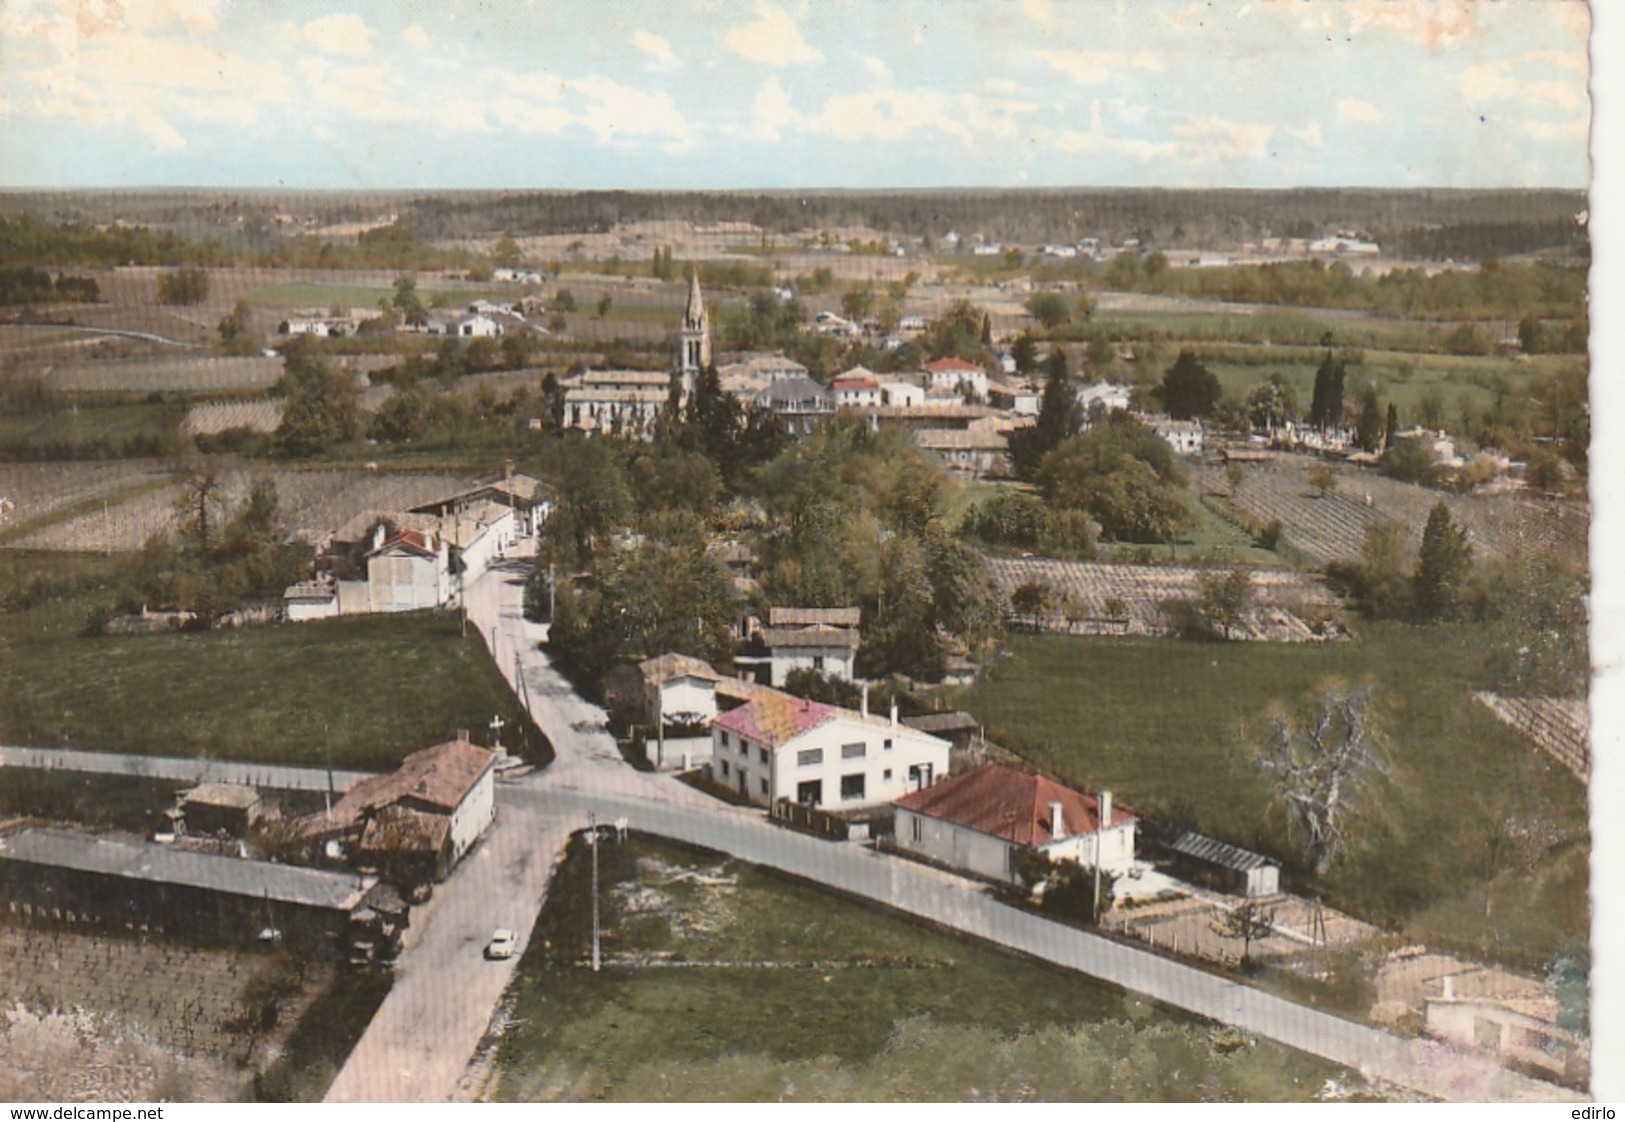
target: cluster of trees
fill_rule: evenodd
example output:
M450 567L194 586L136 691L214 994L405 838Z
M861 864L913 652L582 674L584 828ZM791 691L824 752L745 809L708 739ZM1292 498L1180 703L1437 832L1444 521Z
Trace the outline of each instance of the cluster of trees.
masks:
M54 279L46 270L30 266L0 267L0 305L23 305L56 302L94 303L100 300L99 285L94 278L59 273Z
M175 532L154 535L137 557L118 599L120 610L134 612L146 606L188 610L195 614L194 626L207 627L214 618L246 602L276 598L305 572L310 557L306 548L286 542L274 482L263 478L252 483L247 497L233 509L228 503L226 483L216 471L203 466L187 474L175 504ZM100 631L107 617L104 611L91 619L90 631Z
M304 339L291 343L285 353L284 372L278 386L284 401L283 416L274 437L278 450L291 456L308 456L357 439L361 432L355 380L347 371L331 369Z
M1171 447L1127 413L1112 412L1078 436L1069 439L1044 458L1035 478L1039 492L1053 509L1084 512L1098 524L1102 535L1117 542L1156 543L1172 540L1188 523L1190 517L1186 488L1187 478Z
M1032 492L1002 488L980 502L970 510L961 525L961 534L988 548L1021 551L1037 551L1045 556L1082 560L1093 559L1099 528L1085 511L1069 509L1054 509Z
M200 268L183 268L162 274L158 281L158 300L161 305L193 305L201 303L207 298L210 286L208 273Z
M255 353L258 349L258 340L252 328L250 307L246 299L239 298L235 303L232 311L220 321L217 328L222 350L227 354L246 355Z
M1174 419L1187 420L1210 417L1220 402L1222 389L1217 377L1210 372L1191 350L1185 348L1165 374L1158 391L1164 410Z

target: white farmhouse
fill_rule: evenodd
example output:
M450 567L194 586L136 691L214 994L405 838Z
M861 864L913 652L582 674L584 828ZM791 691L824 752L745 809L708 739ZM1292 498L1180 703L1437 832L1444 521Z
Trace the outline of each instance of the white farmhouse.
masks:
M340 614L339 597L336 583L330 580L317 579L295 583L284 591L285 617L290 622L335 617Z
M669 653L638 664L645 688L645 723L650 728L673 724L706 725L717 716L717 685L721 676L704 660L676 653Z
M1146 427L1181 455L1200 455L1204 444L1204 433L1200 422L1191 420L1177 420L1161 415L1145 418Z
M830 384L830 394L837 409L876 406L883 404L883 394L882 385L872 372L860 366L852 369L836 377Z
M1020 883L1016 853L1032 849L1053 862L1068 860L1113 873L1127 872L1134 864L1136 817L1125 808L1113 806L1110 791L1087 796L1038 773L999 763L989 763L896 800L895 836L897 847L959 870L990 879Z
M987 393L987 374L981 367L954 357L948 357L926 364L922 369L922 385L929 390L935 389L961 394L968 393L979 398L985 398Z
M860 609L854 607L826 608L774 607L770 609L768 626L762 629L762 640L769 653L769 684L782 685L794 670L809 670L843 681L852 681L856 653L860 643Z
M449 554L446 542L429 532L404 530L387 539L381 526L374 547L367 555L367 563L370 610L374 612L397 612L438 608L448 602L451 590Z
M710 778L757 804L772 806L782 799L826 810L854 809L889 802L933 784L948 772L950 742L900 724L894 708L889 720L765 689L756 691L750 701L718 717L714 723Z

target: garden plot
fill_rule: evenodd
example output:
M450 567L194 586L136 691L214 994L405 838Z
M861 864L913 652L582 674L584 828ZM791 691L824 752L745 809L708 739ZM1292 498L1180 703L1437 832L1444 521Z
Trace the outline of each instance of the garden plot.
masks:
M1474 696L1503 722L1515 730L1524 738L1550 755L1584 782L1589 783L1591 760L1588 705L1585 699L1536 696L1515 697L1480 691Z
M125 461L0 464L0 496L9 501L11 508L4 516L5 526L20 530L32 523L78 504L119 496L163 478L171 469L156 460L123 460Z
M319 546L329 540L334 531L356 517L372 513L398 513L467 488L473 481L451 473L388 473L357 469L281 470L265 473L242 469L224 473L221 500L230 509L245 501L255 480L269 474L275 483L281 520L287 533L295 540ZM9 542L20 548L108 552L139 550L153 534L174 531L181 483L76 515Z
M1467 528L1477 561L1502 559L1519 550L1528 553L1550 550L1582 559L1587 540L1588 509L1583 503L1525 497L1516 494L1455 495L1388 478L1373 471L1328 462L1307 456L1283 455L1269 463L1244 467L1240 484L1232 490L1219 468L1210 464L1199 470L1202 491L1217 495L1257 532L1278 521L1288 542L1321 563L1358 561L1368 527L1393 522L1405 528L1412 553L1419 547L1422 530L1433 507L1443 499L1457 523ZM1323 466L1331 468L1336 486L1324 495L1308 483L1309 472Z
M209 393L268 388L276 384L283 372L283 360L278 357L244 357L178 355L128 360L66 362L43 367L39 373L47 386L57 391L146 393L157 392L188 392Z
M1047 591L1048 607L1039 617L1022 620L1043 630L1085 635L1164 635L1178 632L1177 620L1170 615L1169 604L1199 605L1202 598L1201 575L1225 570L1175 566L1152 566L1026 558L990 558L987 562L996 585L1007 604L1022 585L1038 584ZM1294 570L1245 568L1251 585L1251 599L1231 637L1265 641L1316 641L1340 636L1338 600L1311 576Z
M183 424L184 431L195 436L211 436L233 430L244 430L268 434L274 432L280 424L283 410L282 400L262 399L249 401L234 401L205 403L192 406Z

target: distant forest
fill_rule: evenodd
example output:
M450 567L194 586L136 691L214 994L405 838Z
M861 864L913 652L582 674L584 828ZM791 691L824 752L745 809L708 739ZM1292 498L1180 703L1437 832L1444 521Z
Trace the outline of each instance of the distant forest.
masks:
M1135 236L1146 249L1182 246L1228 247L1268 237L1315 237L1341 230L1354 230L1377 240L1390 255L1464 262L1542 252L1587 255L1586 196L1581 191L1312 189L1278 191L1105 189L858 192L571 192L299 193L199 191L95 192L17 192L0 194L0 218L25 218L44 225L91 227L117 221L151 233L117 238L139 258L190 257L172 238L210 245L221 258L246 251L266 260L298 235L275 221L280 213L324 224L360 221L397 213L405 240L421 244L459 238L598 232L629 222L753 223L771 239L813 229L863 226L893 237L935 239L949 233L1026 246L1094 237L1113 244Z

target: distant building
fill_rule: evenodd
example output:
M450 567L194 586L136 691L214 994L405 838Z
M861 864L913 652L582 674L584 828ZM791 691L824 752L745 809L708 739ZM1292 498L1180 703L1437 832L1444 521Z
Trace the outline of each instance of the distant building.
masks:
M1017 853L1025 848L1056 862L1068 860L1116 874L1128 871L1134 865L1136 817L1122 806L1114 806L1110 791L1088 796L1036 772L992 762L896 800L895 840L898 848L981 877L1019 884Z
M263 802L259 792L252 787L238 784L205 783L182 792L180 805L187 834L211 835L223 832L232 837L244 838L263 817Z
M972 423L963 429L916 429L912 435L914 445L952 472L975 479L1006 476L1010 473L1009 441L1007 436L998 430L992 417Z
M686 402L700 373L712 363L712 356L709 313L705 305L697 270L691 273L689 294L680 327L678 373L681 379L683 397Z
M876 406L882 405L882 386L872 372L862 367L856 367L831 380L830 394L837 409Z
M716 689L720 676L706 661L676 653L669 653L638 664L645 691L644 725L652 730L662 725L678 724L695 725L708 724L717 714Z
M673 375L658 371L602 370L585 372L562 382L565 394L564 427L588 432L651 435L655 424L671 397Z
M1200 455L1204 446L1204 432L1200 422L1192 420L1176 420L1160 415L1145 418L1145 424L1148 429L1182 455Z
M1131 392L1129 387L1105 382L1082 386L1077 393L1077 400L1080 407L1086 415L1097 404L1106 411L1128 411L1131 404Z
M451 578L449 553L444 539L437 539L433 533L407 530L385 537L381 526L377 542L367 556L368 583L372 612L397 612L440 608L451 598Z
M1173 867L1178 874L1191 882L1217 891L1249 897L1273 896L1280 892L1280 867L1278 862L1252 851L1187 830L1180 834L1166 846L1173 859Z
M770 689L755 689L747 702L715 719L710 773L713 781L734 790L752 802L770 806L782 800L823 809L854 809L886 803L912 791L929 786L949 770L949 742L900 724L894 708L890 720L811 701Z
M334 617L340 614L339 593L337 583L329 579L314 579L297 583L287 588L284 593L284 612L286 620L293 622Z
M928 363L921 369L922 385L928 389L941 389L985 398L987 391L987 373L979 366L954 357L948 357Z

